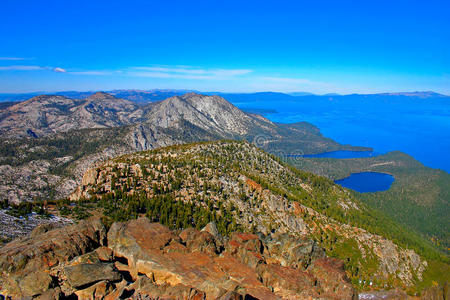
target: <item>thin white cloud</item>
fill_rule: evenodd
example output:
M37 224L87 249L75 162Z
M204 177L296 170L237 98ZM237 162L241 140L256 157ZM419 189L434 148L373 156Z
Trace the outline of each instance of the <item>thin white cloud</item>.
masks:
M213 69L184 66L162 66L140 67L132 67L123 69L113 70L69 70L59 67L51 67L23 65L14 65L12 66L0 66L0 71L23 71L46 70L50 70L59 73L63 73L75 75L97 76L120 75L124 76L158 78L175 79L200 80L226 80L238 78L254 71L247 69Z
M157 66L153 67L131 67L128 73L129 75L141 77L164 78L191 79L210 80L214 80L227 79L248 74L252 72L252 70L246 69L210 69L198 68L186 66L177 66L173 67L165 66Z
M46 69L46 67L30 65L14 65L10 66L0 66L0 71L28 71L41 70Z
M0 60L7 61L17 61L24 60L28 60L31 58L15 57L0 57Z
M181 67L133 67L132 69L152 72L167 73L184 74L205 75L228 76L244 75L252 72L252 70L246 69L207 69L195 68L185 66Z
M64 69L59 67L55 67L54 69L53 67L53 71L59 73L64 73L68 72Z
M53 71L59 73L66 73L66 70L60 67L36 66L38 65L12 65L8 66L0 66L0 71L31 71L48 70Z

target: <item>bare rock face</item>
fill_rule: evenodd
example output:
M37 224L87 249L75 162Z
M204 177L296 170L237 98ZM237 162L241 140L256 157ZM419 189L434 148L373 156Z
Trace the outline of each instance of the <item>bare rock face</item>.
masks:
M120 274L114 269L114 265L110 263L101 263L85 263L79 264L72 266L68 266L64 268L64 272L70 285L75 288L77 288L94 283L101 281L112 281L114 282L119 281L122 279Z
M212 235L215 238L219 238L219 233L216 224L214 222L210 222L201 230L204 231L205 231Z
M228 238L211 235L215 224L209 224L201 231L191 228L180 231L172 231L160 224L150 222L146 217L122 223L114 223L108 232L98 219L90 219L68 227L52 229L48 227L37 228L30 236L11 242L0 250L0 295L14 299L32 298L39 299L60 299L65 297L83 299L233 299L356 299L358 295L345 275L342 261L327 257L312 241L282 234L264 238L248 233L234 233ZM360 294L360 299L410 299L404 292L394 290ZM446 299L448 295L448 286L426 290L422 299Z
M13 241L0 249L1 293L18 297L35 296L43 293L54 285L54 279L50 271L56 266L73 258L91 251L102 245L106 236L106 231L104 225L98 220L93 220L81 221L79 224L52 230Z
M230 299L353 299L357 294L347 279L339 261L325 258L315 259L307 269L281 265L276 258L271 258L269 249L274 249L254 234L236 233L224 241L213 236L206 230L186 229L180 232L171 231L166 227L143 218L122 223L114 223L107 234L104 225L97 219L92 219L64 228L41 228L28 237L10 243L0 250L0 295L14 299L30 298L45 299L58 299L66 297L84 299Z
M137 281L132 284L126 289L123 291L130 293L130 291L134 291L134 292L131 298L134 299L179 299L198 300L205 299L205 293L198 290L189 286L181 284L174 285L164 284L158 286L150 279L146 276L140 276Z
M97 170L93 169L88 169L90 170L86 171L84 175L83 174L82 183L83 185L94 184L95 184L98 176L98 174Z
M65 132L73 129L92 128L104 128L131 124L141 119L143 112L137 105L130 101L116 98L111 95L99 92L83 100L66 98L62 96L47 95L37 96L27 101L21 102L10 107L0 112L0 135L7 137L31 137L35 138L58 132Z
M209 232L203 231L199 231L193 228L189 228L182 231L180 235L179 235L182 240L182 242L187 248L191 252L196 252L194 251L202 252L213 255L219 252L220 250L219 246L216 239Z
M307 268L313 260L326 257L324 250L317 245L312 239L302 239L294 237L285 233L283 234L277 234L265 240L265 242L268 248L267 250L270 254L271 259L283 266L287 266L297 268Z
M263 117L257 118L243 112L220 96L206 96L193 93L182 95L169 98L162 102L154 106L146 116L147 121L164 128L172 127L181 120L184 120L210 132L213 132L224 137L230 137L236 135L245 135L250 133L255 127L259 127L272 133L276 133L276 126L271 122Z
M209 299L225 298L254 297L260 299L271 299L303 297L320 298L320 293L325 293L332 298L339 299L352 299L355 292L346 278L341 265L337 265L334 260L322 260L318 266L311 269L319 275L318 269L329 268L323 272L330 271L325 278L316 278L312 271L289 267L284 267L277 263L269 263L267 246L254 234L237 233L233 234L223 250L217 248L215 238L206 231L201 232L194 229L186 229L178 236L160 224L151 223L146 219L141 218L130 222L113 224L108 234L108 245L113 251L115 256L127 262L131 277L140 282L142 275L146 275L146 287L151 290L155 286L164 287L165 293L171 293L166 289L167 285L171 286L170 291L176 287L184 291L183 296L193 292L182 287L191 286L198 295L203 294ZM317 284L330 285L329 289ZM333 290L340 290L334 294Z
M316 285L321 289L321 294L326 298L331 298L338 294L349 294L351 291L348 286L338 284L346 279L344 271L344 265L342 261L337 259L329 258L326 257L318 259L314 260L310 266L306 269L317 279Z

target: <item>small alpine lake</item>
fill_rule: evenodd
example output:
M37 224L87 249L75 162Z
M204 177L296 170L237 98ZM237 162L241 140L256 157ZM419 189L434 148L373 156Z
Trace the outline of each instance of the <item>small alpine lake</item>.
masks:
M395 179L392 175L384 173L374 172L362 172L360 173L353 173L349 176L345 178L334 181L335 183L347 188L354 190L361 193L374 192L384 191L388 190L391 186Z

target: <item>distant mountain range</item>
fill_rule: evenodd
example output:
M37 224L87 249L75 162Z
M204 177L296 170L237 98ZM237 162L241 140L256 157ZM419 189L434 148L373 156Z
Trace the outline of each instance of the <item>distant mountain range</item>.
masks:
M193 90L159 89L144 90L125 89L123 90L113 90L104 92L116 97L129 100L139 104L160 101L173 96L177 96L192 92L199 93L206 95L216 95L224 97L231 102L238 101L252 101L257 100L261 101L274 100L293 100L299 97L304 98L312 97L316 99L332 97L337 97L341 99L352 99L356 97L371 98L390 97L394 97L398 99L399 96L411 98L427 99L432 98L446 98L450 96L445 95L430 91L405 92L389 93L367 94L354 94L342 95L334 93L330 93L322 95L318 95L306 92L294 92L290 93L270 92L244 93L201 92ZM71 91L64 91L51 93L47 92L19 93L0 93L0 109L2 106L2 102L14 102L26 100L35 96L42 95L56 95L68 97L74 99L85 99L99 91L89 91L85 92Z
M164 90L157 89L148 91L138 90L117 90L107 91L106 93L116 96L118 98L128 99L137 103L145 103L163 100L170 97L184 94L189 92L193 92L195 91L181 90ZM63 96L74 99L85 99L98 92L99 91L89 91L85 92L71 91L64 91L62 92L57 92L53 93L45 92L25 93L21 94L0 94L0 102L13 102L26 100L33 97L41 95L54 95Z
M436 93L432 91L417 91L415 92L408 92L388 93L381 93L380 95L396 96L400 96L417 97L422 98L441 97L447 97L447 96L442 94Z

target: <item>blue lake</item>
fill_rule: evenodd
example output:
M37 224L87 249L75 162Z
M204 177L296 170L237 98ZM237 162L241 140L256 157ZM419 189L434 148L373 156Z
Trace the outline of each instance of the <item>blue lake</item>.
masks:
M317 154L301 155L301 157L310 158L332 158L345 159L358 158L362 158L373 157L379 155L378 153L371 151L349 151L342 150L338 151L335 151L325 152Z
M396 150L403 151L428 166L445 170L450 173L450 159L448 155L450 151L450 102L448 97L440 99L386 98L379 96L366 96L356 95L343 97L294 97L290 100L283 99L271 100L249 99L245 101L234 101L235 105L242 109L255 108L269 110L264 116L274 122L289 123L306 121L317 126L324 136L331 138L340 143L373 148L376 153L384 153ZM269 108L277 111L270 113Z
M384 173L372 172L363 172L359 173L353 173L348 177L341 179L335 181L335 183L347 188L354 190L361 193L372 192L386 191L390 188L395 179L392 175Z

